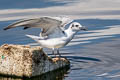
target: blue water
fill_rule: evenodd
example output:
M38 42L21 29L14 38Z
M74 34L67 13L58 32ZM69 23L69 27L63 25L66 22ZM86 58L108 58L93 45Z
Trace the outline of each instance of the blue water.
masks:
M71 67L70 68L67 72L63 73L62 74L62 79L60 76L60 79L61 80L120 80L120 30L120 19L98 19L100 18L94 19L89 18L83 19L79 18L79 19L74 20L80 22L82 25L87 27L89 31L79 32L77 34L68 46L65 47L60 49L60 52L62 56L67 58L69 59L71 63ZM35 41L34 41L24 35L27 34L39 35L40 29L33 28L25 30L24 30L21 28L15 28L10 30L4 31L3 28L8 25L17 20L19 19L15 19L13 20L6 20L0 21L0 45L5 44L28 44L35 43ZM13 0L12 1L6 0L2 1L2 0L0 2L0 10L11 9L25 9L38 8L42 9L57 6L63 6L68 4L72 2L68 2L65 0L67 2L60 2L49 0L50 1L44 0L30 0L29 2L26 0L19 0L21 1ZM47 49L44 49L48 54L49 55L51 56L51 50ZM1 77L0 79L8 79L10 78ZM41 78L37 78L33 80L41 80ZM58 72L58 75L55 75L53 79L60 74ZM26 13L22 13L23 16L27 14ZM82 2L85 2L81 0L79 0ZM21 13L17 13L16 15L19 14ZM0 14L0 18L2 14ZM10 15L14 16L11 14L10 14ZM59 79L57 79L55 80L59 80ZM70 1L72 0L68 0Z

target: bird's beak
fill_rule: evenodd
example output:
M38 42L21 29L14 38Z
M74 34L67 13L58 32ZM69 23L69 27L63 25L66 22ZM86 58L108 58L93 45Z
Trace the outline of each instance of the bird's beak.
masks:
M83 27L82 25L81 30L87 31L88 30L84 25Z

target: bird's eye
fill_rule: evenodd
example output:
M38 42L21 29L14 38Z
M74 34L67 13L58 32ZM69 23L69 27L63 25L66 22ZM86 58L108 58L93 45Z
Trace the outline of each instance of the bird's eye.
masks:
M76 27L79 27L79 25L76 25Z

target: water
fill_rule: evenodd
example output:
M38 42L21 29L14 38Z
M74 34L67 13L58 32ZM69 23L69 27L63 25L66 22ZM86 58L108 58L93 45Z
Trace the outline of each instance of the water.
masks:
M60 69L50 72L47 73L40 76L33 77L31 78L23 77L23 78L12 76L13 77L9 76L7 76L3 75L5 76L0 76L0 80L63 80L65 76L68 72L67 72L69 69L69 67L61 69Z
M85 13L83 9L82 10L81 8L82 12L73 10L74 9L68 9L71 11L66 11L68 7L68 6L74 8L75 4L79 3L82 4L82 3L87 4L87 0L81 1L83 0L76 0L72 2L71 0L66 1L66 0L60 2L59 0L52 0L46 1L48 0L42 1L35 1L33 4L33 0L32 0L28 4L28 1L21 0L21 2L18 2L15 0L10 3L14 2L14 5L10 6L9 5L8 0L3 0L5 1L0 1L2 5L0 5L0 19L1 17L0 24L0 45L7 43L10 44L29 44L33 45L35 42L29 38L26 37L25 34L29 34L38 35L40 30L41 29L32 29L24 30L21 28L17 28L6 31L3 31L3 27L4 27L13 22L19 19L25 18L28 17L32 17L46 15L67 15L74 18L78 18L75 20L79 22L88 28L88 31L86 31L78 32L77 34L71 42L65 47L60 49L60 52L62 56L67 58L70 60L71 64L71 68L63 73L62 74L62 78L59 75L60 79L55 78L61 73L58 73L58 75L52 76L54 77L50 79L52 80L56 79L57 80L106 80L120 80L120 25L119 10L111 11L108 5L108 12L99 11L99 15L97 10L92 14L94 12L88 13L90 12L86 12L86 14L82 14L80 13ZM51 50L49 49L43 49L48 53L51 57ZM12 79L14 78L10 78L2 77L0 79ZM41 78L34 78L34 80L41 80ZM63 10L63 12L61 12L63 8L64 6L66 10ZM10 9L16 9L12 11L13 10L8 11L6 11ZM117 5L117 1L113 3ZM101 6L101 8L105 9L107 8L105 8ZM46 76L48 77L51 75L49 74ZM110 1L109 4L113 4ZM84 19L80 19L84 17L86 18ZM56 10L59 8L59 11ZM93 17L94 19L90 18ZM37 8L37 10L34 9ZM71 12L75 11L74 12L74 13ZM37 3L39 2L40 4ZM113 8L115 7L114 5ZM32 10L27 10L30 9Z

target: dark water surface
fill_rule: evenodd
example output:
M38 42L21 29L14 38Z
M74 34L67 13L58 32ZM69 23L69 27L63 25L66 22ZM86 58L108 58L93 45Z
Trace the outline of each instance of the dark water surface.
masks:
M71 69L65 72L60 79L61 80L120 80L120 20L111 20L93 19L81 19L76 21L80 22L83 25L88 27L88 31L84 32L79 32L69 44L65 47L61 49L60 50L61 55L69 59L71 63ZM21 28L17 28L6 31L2 31L3 27L15 21L2 21L4 22L0 22L0 45L7 43L10 44L31 44L32 46L32 42L34 44L35 42L29 38L26 37L25 34L31 34L38 35L40 30L36 29L21 30L23 29ZM44 49L48 54L49 55L51 56L51 50ZM58 80L55 76L56 76L55 74L54 78L49 80L54 80L54 79ZM41 78L36 78L38 79L33 79L36 80L41 80ZM5 79L1 77L0 79ZM48 74L47 77L49 77ZM7 79L6 77L5 80ZM11 79L10 77L9 79ZM46 78L44 79L46 80Z

